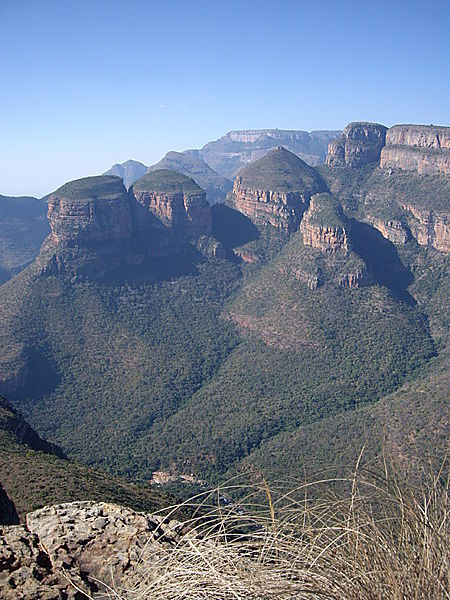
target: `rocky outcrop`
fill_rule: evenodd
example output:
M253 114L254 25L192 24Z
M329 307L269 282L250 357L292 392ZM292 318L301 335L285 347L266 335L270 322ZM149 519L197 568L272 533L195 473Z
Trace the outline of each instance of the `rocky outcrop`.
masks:
M354 122L347 125L344 130L343 136L329 143L326 164L330 166L343 166L358 167L370 163L379 161L381 151L384 146L387 128L381 124L362 122Z
M385 220L378 218L371 218L369 215L367 221L377 229L388 240L397 245L403 245L408 241L409 237L408 231L402 222L396 219L389 219Z
M100 176L81 179L66 184L48 196L48 218L51 229L51 239L56 246L77 244L90 245L107 242L127 239L131 234L131 217L127 194L124 186L120 178L113 176Z
M140 206L136 212L136 228L142 231L148 228L149 224L169 232L173 238L177 240L190 239L209 234L211 230L211 212L204 190L197 185L191 178L171 170L164 169L148 173L137 181L130 189L132 196Z
M131 589L141 581L149 560L161 559L167 549L176 545L187 533L180 522L142 513L111 504L90 502L74 502L41 509L27 515L26 527L13 526L0 528L0 597L6 600L28 599L53 600L65 599L80 600L85 597L104 598L110 586L118 590L125 588Z
M450 127L444 127L417 125L397 125L388 130L386 137L386 144L381 153L380 164L381 168L397 168L422 174L450 175Z
M248 217L256 224L268 225L291 232L297 229L312 194L323 190L325 186L316 172L302 160L295 155L280 146L248 167L240 171L234 182L232 201L233 207Z
M214 171L201 157L200 151L196 150L190 150L183 152L170 151L157 163L148 168L148 172L157 170L168 169L184 174L193 179L206 193L206 198L211 206L216 203L224 201L227 193L232 189L232 182Z
M303 236L303 244L318 249L325 253L346 252L349 250L349 245L348 230L341 218L339 207L333 200L329 194L319 194L312 197L308 211L305 214L300 226L300 230Z
M438 251L446 253L450 252L450 220L448 214L438 212L417 207L410 203L404 203L403 208L410 214L409 225L411 233L420 245L433 247Z

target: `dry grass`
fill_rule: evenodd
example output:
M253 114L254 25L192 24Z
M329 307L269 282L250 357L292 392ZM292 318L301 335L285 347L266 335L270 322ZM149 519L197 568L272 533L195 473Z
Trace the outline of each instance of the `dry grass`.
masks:
M133 591L116 591L114 597L129 600L161 599L168 600L255 600L284 599L309 600L436 600L449 598L448 514L448 478L443 468L419 489L401 484L392 469L387 467L383 476L372 474L369 469L358 467L350 477L323 479L295 486L292 481L269 485L264 479L246 487L246 495L236 480L194 501L201 504L198 515L189 522L190 532L175 546L145 566L143 579ZM223 497L241 497L227 504Z

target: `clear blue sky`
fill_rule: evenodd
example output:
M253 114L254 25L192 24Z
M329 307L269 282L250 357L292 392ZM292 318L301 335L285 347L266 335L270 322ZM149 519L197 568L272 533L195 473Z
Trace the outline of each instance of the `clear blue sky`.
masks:
M44 195L70 179L104 171L114 163L133 158L152 165L167 151L197 147L236 128L339 129L352 120L371 120L390 125L403 122L449 124L450 97L449 74L450 1L344 0L257 0L167 0L159 2L148 0L0 0L0 195Z

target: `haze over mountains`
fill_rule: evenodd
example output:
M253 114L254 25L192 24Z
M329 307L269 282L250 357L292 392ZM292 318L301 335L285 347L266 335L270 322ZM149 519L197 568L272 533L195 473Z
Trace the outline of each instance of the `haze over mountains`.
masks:
M314 168L280 143L238 172L224 202L210 206L204 189L192 177L167 167L187 165L212 181L213 176L194 153L171 153L127 189L119 177L107 175L70 182L48 196L48 213L51 232L33 263L0 287L0 392L19 408L41 436L62 447L69 457L132 479L150 480L157 470L176 476L191 474L212 480L250 465L284 474L297 474L307 456L308 470L347 456L366 443L369 456L377 454L386 437L390 451L412 468L414 447L437 454L443 451L446 434L445 398L448 382L443 375L448 368L449 142L449 127L399 126L390 129L374 123L351 123L329 148L326 163ZM254 140L254 132L223 138L220 144L263 144L276 138L276 131Z
M127 188L135 181L144 174L147 169L152 170L167 168L183 173L193 178L206 192L208 201L211 205L224 200L227 193L232 188L232 180L240 168L262 157L275 147L281 145L312 165L317 165L325 161L328 143L340 134L340 131L316 131L310 132L291 130L266 129L262 130L254 130L232 131L217 140L209 142L199 150L187 150L183 152L169 152L157 163L149 168L133 159L113 166L105 175L116 175L122 177Z

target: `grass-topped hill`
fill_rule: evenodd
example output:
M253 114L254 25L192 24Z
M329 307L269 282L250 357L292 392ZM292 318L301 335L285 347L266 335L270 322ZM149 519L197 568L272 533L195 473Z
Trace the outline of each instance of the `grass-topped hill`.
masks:
M65 198L71 200L85 200L91 198L95 198L108 200L112 200L118 197L122 197L126 191L124 187L122 179L118 177L102 175L83 178L66 183L55 191L52 195Z
M132 189L138 192L171 193L184 193L188 194L193 193L198 194L204 191L201 187L197 185L193 179L181 173L167 169L162 169L147 173L133 184Z
M9 404L6 400L0 397L0 483L15 506L19 516L23 519L26 513L46 505L79 500L94 500L119 503L137 510L152 511L158 510L172 504L174 499L149 486L137 486L93 469L71 462L58 454L58 449L40 438L35 432Z
M282 147L278 147L270 152L260 159L239 171L236 180L242 188L248 188L286 192L292 192L296 191L301 193L310 194L326 191L326 186L317 172L296 155Z

